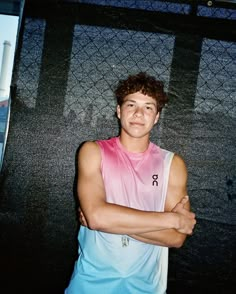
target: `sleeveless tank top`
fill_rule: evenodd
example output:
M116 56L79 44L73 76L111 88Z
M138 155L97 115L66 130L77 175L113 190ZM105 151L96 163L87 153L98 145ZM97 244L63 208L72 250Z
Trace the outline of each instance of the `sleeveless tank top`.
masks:
M79 245L79 257L75 265L74 271L69 285L65 292L72 294L76 293L83 294L145 294L162 294L166 292L167 282L168 260L168 248L144 243L125 235L113 234L91 230L81 225L78 237ZM120 143L119 136L108 140L97 141L101 151L101 170L104 182L107 202L126 206L137 209L149 211L164 211L171 161L173 157L173 153L163 149L150 142L147 150L142 153L132 153L127 151Z

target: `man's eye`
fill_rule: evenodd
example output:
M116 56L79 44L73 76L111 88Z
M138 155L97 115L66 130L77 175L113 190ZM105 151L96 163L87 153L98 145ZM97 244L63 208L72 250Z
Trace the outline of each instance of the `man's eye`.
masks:
M128 107L133 107L135 105L131 104L128 104Z

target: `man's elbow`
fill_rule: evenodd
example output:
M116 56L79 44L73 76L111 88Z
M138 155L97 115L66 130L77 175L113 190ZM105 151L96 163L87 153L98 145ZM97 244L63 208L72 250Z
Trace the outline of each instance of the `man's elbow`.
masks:
M98 223L96 218L92 216L90 216L87 221L88 227L90 230L99 230L99 223Z
M95 213L91 213L87 220L88 228L92 230L100 231L104 231L105 229L103 223L103 221L99 213L97 212L93 212Z
M174 241L173 239L169 247L174 248L181 248L183 245L185 241L186 237L186 236L182 234L178 234L178 237L177 235L175 239L174 237Z

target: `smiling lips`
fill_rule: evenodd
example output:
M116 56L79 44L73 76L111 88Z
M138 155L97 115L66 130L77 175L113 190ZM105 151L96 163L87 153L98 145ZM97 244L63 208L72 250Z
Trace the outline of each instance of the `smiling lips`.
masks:
M144 123L136 122L130 122L131 125L138 126L144 126Z

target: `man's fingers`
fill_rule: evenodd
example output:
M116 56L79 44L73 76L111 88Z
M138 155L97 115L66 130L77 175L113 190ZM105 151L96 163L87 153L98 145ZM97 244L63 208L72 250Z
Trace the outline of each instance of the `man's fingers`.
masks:
M189 201L189 196L187 195L183 197L176 205L172 210L172 212L176 212L182 209L184 209L185 204Z
M79 220L79 221L81 225L85 225L85 221L84 216L80 207L78 208Z
M184 205L189 201L189 196L188 195L184 196L181 200L180 203Z
M81 225L86 226L87 226L87 224L85 220L85 219L81 213L80 220Z

